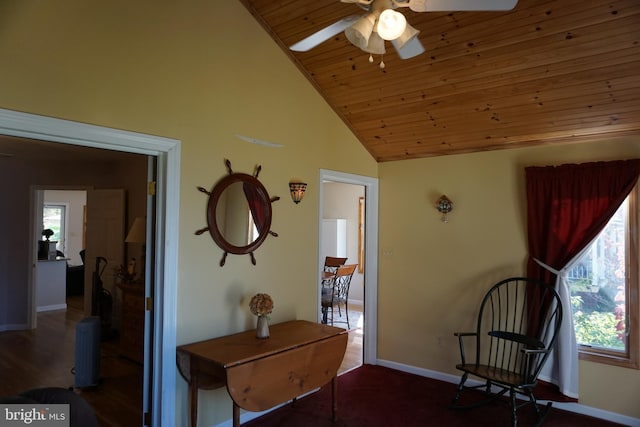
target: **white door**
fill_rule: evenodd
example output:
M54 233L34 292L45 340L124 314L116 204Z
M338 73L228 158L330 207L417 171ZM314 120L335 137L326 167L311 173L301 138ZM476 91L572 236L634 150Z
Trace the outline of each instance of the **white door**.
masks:
M115 297L115 276L117 268L124 263L125 215L125 189L106 189L104 190L87 190L86 219L85 285L85 315L91 315L92 287L92 276L96 268L96 257L106 258L107 262L101 276L103 287ZM100 268L104 267L104 263L100 263Z

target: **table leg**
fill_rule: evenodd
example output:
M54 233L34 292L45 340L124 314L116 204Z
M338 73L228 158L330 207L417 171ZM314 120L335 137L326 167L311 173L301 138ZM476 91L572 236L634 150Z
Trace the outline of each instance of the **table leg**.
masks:
M191 423L191 427L197 427L198 398L198 388L197 373L194 368L191 373L191 381L189 385L190 391Z
M239 427L240 425L240 410L238 405L234 402L233 405L233 427Z
M337 414L338 408L337 404L338 400L337 399L338 385L337 376L334 376L331 381L332 393L332 401L331 405L332 409L332 420L333 422L337 422Z

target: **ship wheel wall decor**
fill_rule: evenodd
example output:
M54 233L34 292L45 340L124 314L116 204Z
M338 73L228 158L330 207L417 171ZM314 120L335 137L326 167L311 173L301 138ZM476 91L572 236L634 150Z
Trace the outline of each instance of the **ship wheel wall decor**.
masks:
M253 175L233 172L230 161L225 159L228 174L216 183L210 192L202 187L198 187L199 191L209 195L206 211L207 227L197 230L195 234L200 235L208 231L215 242L224 252L219 266L224 266L228 253L240 255L249 254L253 265L257 263L253 252L264 242L269 234L277 237L277 233L270 230L272 219L272 203L280 199L276 197L270 198L265 186L257 179L261 169L261 165L256 167Z

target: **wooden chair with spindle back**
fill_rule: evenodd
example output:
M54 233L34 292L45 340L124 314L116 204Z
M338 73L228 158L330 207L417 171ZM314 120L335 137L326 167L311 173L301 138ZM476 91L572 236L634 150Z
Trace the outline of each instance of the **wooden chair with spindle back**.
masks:
M451 405L452 409L465 409L488 403L509 393L512 426L517 426L517 409L527 404L533 405L538 416L538 426L542 423L551 406L551 401L543 408L539 408L533 393L540 371L550 355L562 321L563 309L559 295L552 286L534 279L522 277L513 277L501 281L493 286L485 296L481 304L477 320L476 332L455 333L459 341L461 362L455 367L463 373ZM480 389L485 396L470 403L459 404L459 399L462 392L468 389ZM474 342L473 360L466 360L464 342L467 338ZM469 374L483 380L480 385L466 385ZM516 400L517 393L526 396L528 401L519 404Z

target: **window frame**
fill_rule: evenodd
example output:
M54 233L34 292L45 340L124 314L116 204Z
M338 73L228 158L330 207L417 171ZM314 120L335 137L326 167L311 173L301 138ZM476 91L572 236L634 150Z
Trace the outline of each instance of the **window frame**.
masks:
M638 246L639 233L638 226L640 213L638 209L638 193L640 189L640 185L636 184L628 197L628 219L626 241L627 274L626 275L625 296L627 303L627 329L628 333L626 351L624 352L586 346L578 344L578 351L579 359L587 361L635 369L640 369L639 363L640 325L638 312L640 308L638 295L640 289L639 274L639 268L640 264Z

